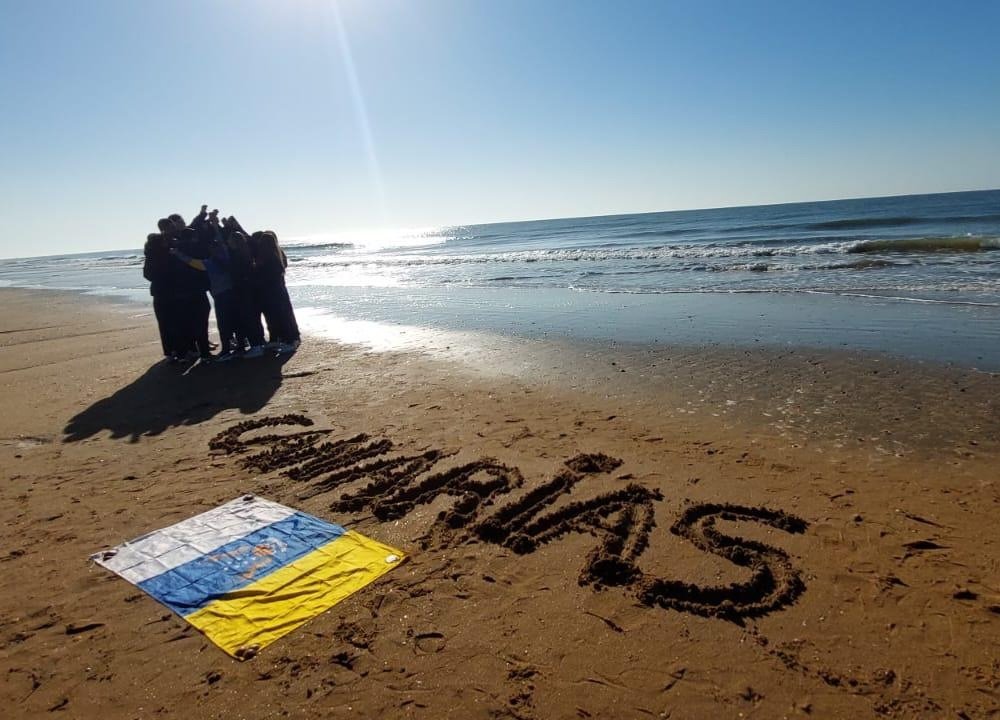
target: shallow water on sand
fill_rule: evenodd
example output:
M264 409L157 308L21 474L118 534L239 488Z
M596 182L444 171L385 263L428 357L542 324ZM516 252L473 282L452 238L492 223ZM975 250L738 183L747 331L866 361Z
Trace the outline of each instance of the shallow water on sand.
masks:
M413 346L420 334L415 329L426 326L455 331L484 331L508 336L661 346L719 345L769 348L802 347L870 351L988 371L1000 371L1000 314L991 307L930 303L906 303L884 298L858 298L823 294L734 296L725 294L613 295L556 290L511 291L467 290L458 297L432 290L382 292L375 296L360 290L342 291L300 311L305 331L348 342L364 342L374 347Z
M342 323L377 323L368 330L388 342L406 326L456 331L474 330L522 336L655 344L714 344L782 347L791 345L876 351L988 370L1000 367L1000 191L975 192L436 228L373 234L352 233L284 239L290 262L287 279L293 300L306 319L305 328L328 335ZM0 285L74 290L149 302L138 250L0 261Z

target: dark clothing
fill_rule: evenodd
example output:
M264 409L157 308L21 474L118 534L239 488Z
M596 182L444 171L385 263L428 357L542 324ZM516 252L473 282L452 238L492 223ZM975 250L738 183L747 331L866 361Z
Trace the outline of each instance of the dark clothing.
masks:
M178 265L163 247L151 247L146 245L143 275L150 283L150 293L153 297L154 314L157 320L162 349L165 356L182 355L187 351L188 346L182 295L177 289Z
M239 351L247 346L254 347L264 345L264 333L261 321L261 309L254 291L254 270L249 252L245 244L227 242L229 263L229 273L233 288L234 303L237 311L236 336L236 346Z
M233 289L219 293L213 293L214 308L220 340L220 353L231 352L240 347L238 343L241 315L237 294Z
M261 309L258 298L249 284L237 285L233 292L235 297L239 316L237 335L237 348L241 349L248 345L252 347L265 345L264 330L261 321Z
M294 343L299 341L300 336L294 313L284 280L284 274L287 261L282 251L280 258L271 257L259 258L254 268L253 282L254 292L267 325L270 342Z
M164 356L179 355L184 354L183 341L178 330L181 321L180 306L176 298L162 295L153 295L153 302L154 314L156 318Z
M282 276L280 283L274 283L259 290L258 297L261 303L261 307L268 329L269 338L270 342L295 343L301 339L290 298Z
M154 297L165 295L169 288L169 266L172 260L167 254L146 248L145 255L143 273L144 278L150 282L150 294Z
M223 251L201 261L208 277L210 291L214 297L233 290L233 283L230 271L230 266L228 252Z
M210 355L208 335L208 324L211 308L207 295L209 284L207 273L194 269L178 258L171 256L171 281L179 302L179 314L178 331L181 337L182 352L187 353L193 351L204 357ZM178 245L180 250L185 254L200 259L208 256L208 250L202 243L181 241Z
M181 314L179 325L183 338L184 352L194 351L203 357L210 356L210 350L208 332L208 324L211 308L208 298L205 291L185 293L180 299L178 309Z

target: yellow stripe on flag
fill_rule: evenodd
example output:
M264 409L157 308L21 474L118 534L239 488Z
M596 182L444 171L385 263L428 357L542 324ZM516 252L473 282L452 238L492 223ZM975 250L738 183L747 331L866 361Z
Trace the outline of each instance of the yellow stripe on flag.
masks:
M224 651L235 657L244 656L239 650L253 646L259 649L285 635L370 583L399 564L404 556L400 551L351 531L253 583L231 593L184 617Z

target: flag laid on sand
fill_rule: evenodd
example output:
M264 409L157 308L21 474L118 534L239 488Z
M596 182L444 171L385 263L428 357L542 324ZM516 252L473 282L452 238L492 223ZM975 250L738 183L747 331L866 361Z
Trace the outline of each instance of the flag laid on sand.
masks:
M227 653L243 660L370 583L400 563L403 557L400 551L321 519L249 494L171 526L93 556L94 561L132 583L188 621Z

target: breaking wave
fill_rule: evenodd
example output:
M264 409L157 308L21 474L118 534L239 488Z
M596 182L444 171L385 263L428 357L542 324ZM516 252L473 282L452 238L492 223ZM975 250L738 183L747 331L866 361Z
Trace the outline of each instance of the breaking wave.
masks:
M666 262L682 259L792 257L802 255L844 254L851 247L851 243L826 243L810 245L791 245L780 247L763 247L754 244L736 245L709 244L664 246L639 248L564 249L530 250L501 253L485 253L425 255L374 255L341 257L327 256L310 260L308 264L313 267L349 267L361 264L373 264L381 266L404 266L408 267L477 264L512 263L573 263L635 261L661 261Z
M1000 237L989 237L961 236L959 237L929 237L873 240L859 242L846 249L850 253L943 253L988 251L1000 249Z
M328 243L294 244L288 244L284 246L286 254L294 252L326 250L343 250L355 247L353 243L343 242L326 242ZM296 256L295 260L301 259Z

